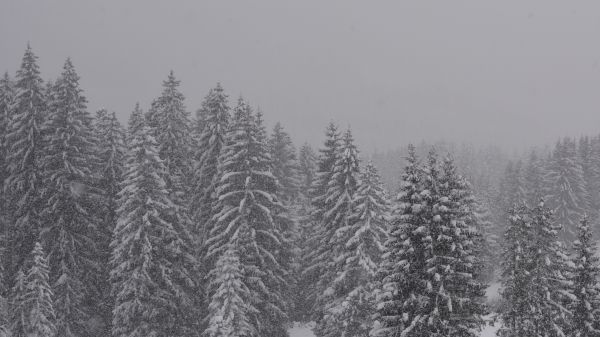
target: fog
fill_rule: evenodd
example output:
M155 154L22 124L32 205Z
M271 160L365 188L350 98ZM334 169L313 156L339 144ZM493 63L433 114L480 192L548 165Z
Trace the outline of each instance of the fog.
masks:
M410 141L443 139L498 144L509 149L549 142L560 136L596 133L600 124L600 41L600 4L590 1L346 1L105 1L93 3L86 1L5 1L0 4L0 71L17 69L28 41L38 56L44 78L56 78L66 57L72 57L92 111L102 107L116 111L124 121L138 100L146 109L154 97L160 94L162 82L171 68L182 82L188 110L194 112L210 88L220 81L233 100L242 95L264 111L268 122L281 121L298 142L320 143L325 125L330 119L351 126L361 147L366 151L390 149Z

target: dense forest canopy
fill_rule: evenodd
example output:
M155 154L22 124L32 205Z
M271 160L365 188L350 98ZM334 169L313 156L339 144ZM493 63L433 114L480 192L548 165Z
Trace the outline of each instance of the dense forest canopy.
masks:
M314 333L320 337L383 336L475 336L488 324L496 325L500 336L600 336L600 272L595 240L600 206L600 135L562 138L542 149L526 149L520 154L510 154L498 147L447 142L407 144L385 153L364 153L350 128L339 128L344 121L330 121L316 150L309 143L295 144L283 123L267 129L263 111L241 96L233 99L218 82L205 96L198 109L191 113L175 72L167 73L161 91L148 107L135 103L124 126L115 113L104 109L91 113L73 61L66 58L60 77L44 82L33 48L27 47L19 69L0 78L0 227L0 293L5 310L0 311L0 333L6 336L93 336L138 337L196 336L215 337L286 336L292 322L314 322ZM501 301L485 299L489 284L501 285Z

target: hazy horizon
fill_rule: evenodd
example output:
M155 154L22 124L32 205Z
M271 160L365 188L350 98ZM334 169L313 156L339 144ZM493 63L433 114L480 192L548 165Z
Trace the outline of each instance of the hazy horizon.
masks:
M260 1L248 2L185 1L157 3L137 0L124 2L106 1L94 4L74 1L7 1L0 5L0 71L15 74L28 41L38 57L44 79L56 78L66 57L70 56L80 76L90 111L103 107L117 112L124 122L138 100L146 110L161 91L161 85L171 68L182 84L188 110L194 114L209 89L221 81L233 104L240 94L264 111L269 126L279 120L298 143L320 144L326 124L333 119L343 128L351 126L362 149L367 152L392 149L411 141L447 139L451 141L498 145L509 150L553 142L557 137L600 133L600 44L596 42L596 32L600 31L600 4L551 1L514 1L492 2L470 1L401 3L397 2L370 3L357 1L303 2Z

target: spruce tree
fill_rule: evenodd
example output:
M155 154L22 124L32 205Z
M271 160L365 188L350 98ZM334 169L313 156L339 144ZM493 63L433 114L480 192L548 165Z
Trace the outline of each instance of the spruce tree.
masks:
M504 287L503 296L509 305L502 318L503 324L501 331L502 336L563 336L570 331L570 318L572 314L569 309L574 298L572 292L572 285L569 279L571 268L565 249L559 239L560 225L556 225L551 210L541 201L538 206L532 209L522 206L511 214L511 225L507 233L507 238L512 240L505 249L504 276Z
M504 235L502 261L502 297L506 303L506 307L501 315L503 324L499 335L504 337L533 336L533 322L529 308L529 296L532 291L532 285L530 269L532 265L530 254L533 238L533 232L531 227L530 210L526 205L520 204L510 209L508 213L508 226Z
M54 98L50 105L50 118L45 127L47 148L45 155L42 157L45 189L44 194L46 204L40 211L45 220L41 233L42 242L49 254L49 263L54 296L58 335L67 337L83 335L86 330L84 324L92 311L97 309L102 299L99 293L101 274L99 266L101 255L99 238L101 222L95 215L94 208L97 204L98 195L92 188L96 183L93 165L98 162L95 152L95 138L91 125L91 117L86 110L86 100L79 86L79 77L76 73L70 59L66 60L60 79L55 82Z
M49 269L47 259L39 242L34 245L29 269L26 275L20 269L16 277L16 281L12 291L11 314L11 336L44 337L53 337L58 333L54 324L55 317L53 305L53 295L49 281Z
M194 290L196 279L193 273L194 259L190 248L182 237L182 228L178 227L174 215L176 208L169 198L170 194L163 177L166 168L158 153L158 147L148 127L144 127L137 110L130 119L130 130L135 131L130 136L130 142L126 162L125 178L119 196L118 222L113 235L110 278L115 304L113 311L112 335L116 337L155 336L193 336L198 328L197 324L199 319L196 315Z
M361 175L360 183L352 202L352 212L349 217L347 225L339 229L335 234L344 245L340 250L340 255L335 257L340 264L332 286L335 291L332 301L326 304L326 318L327 324L333 331L326 335L350 336L367 336L373 324L371 318L374 312L374 277L378 267L387 233L387 223L389 215L389 202L381 184L375 167L369 161Z
M94 128L96 135L96 151L98 155L99 163L95 173L99 176L97 186L102 192L103 197L97 211L98 217L102 220L98 232L99 258L102 278L98 280L101 299L101 312L106 328L104 334L110 333L110 323L112 319L112 310L114 306L110 293L110 285L108 279L110 268L109 262L110 258L110 251L109 247L117 220L117 211L119 203L118 195L124 172L125 140L125 133L114 112L109 113L104 109L97 111Z
M242 272L242 267L235 248L235 244L231 244L227 249L219 258L214 269L209 275L210 280L209 291L211 299L208 309L208 328L204 331L203 336L208 337L246 337L257 336L256 328L250 320L251 315L256 315L257 311L252 305L250 301L251 295L248 288L244 282L244 276Z
M261 140L261 128L247 103L240 99L234 113L232 124L227 135L227 142L220 158L219 172L221 177L217 189L216 213L212 219L211 230L208 237L205 263L213 269L217 260L233 242L238 241L238 251L245 283L252 297L250 301L259 312L248 315L259 336L279 336L286 335L287 307L283 296L286 286L285 281L287 272L284 267L286 239L281 224L286 222L285 208L276 198L277 188L276 180L270 171L270 160L266 143Z
M485 286L479 278L482 265L477 254L481 248L475 245L480 242L474 212L474 199L468 183L457 173L453 160L448 156L443 161L437 183L433 173L430 177L433 184L429 185L432 193L428 199L432 202L432 216L430 224L431 237L425 239L427 250L431 252L431 257L426 260L425 266L428 277L427 297L429 297L427 330L434 336L477 336L484 322L482 316L485 312L482 302L485 292ZM429 173L434 171L435 160L430 157Z
M559 237L567 242L573 241L576 236L576 227L579 220L584 214L586 209L589 209L589 198L583 177L583 172L580 163L577 159L576 146L575 142L570 139L566 138L558 142L553 152L548 165L547 179L549 188L548 195L548 205L555 211L555 221L563 227Z
M575 299L572 306L573 318L572 335L579 337L595 337L600 336L600 286L599 282L600 270L599 260L596 254L596 244L593 240L592 230L585 216L580 222L578 228L578 238L573 244L573 257L574 271L571 278L572 280Z
M186 109L184 103L184 96L179 90L180 82L175 77L172 70L167 79L163 83L163 92L153 103L147 115L148 124L156 138L160 157L164 162L166 169L164 178L168 187L175 195L171 197L175 202L180 198L182 203L186 197L184 194L187 190L191 172L191 135L189 113ZM179 208L185 206L177 204Z
M191 199L191 209L196 232L198 233L200 245L203 245L208 231L209 220L213 214L212 207L215 201L215 191L219 176L218 173L219 157L225 144L225 140L230 118L228 102L228 97L218 82L217 86L209 91L202 104L199 115L201 119L199 121L202 125L202 130L199 134L195 157L199 159L194 170L192 194Z
M342 260L337 258L344 253L346 243L342 233L350 224L350 218L352 211L352 200L358 187L359 171L359 164L358 153L351 133L348 129L344 134L339 155L332 169L333 173L329 182L326 197L328 207L323 210L323 218L324 232L318 252L323 259L323 268L318 284L318 289L322 292L316 304L322 312L318 314L315 331L318 336L336 336L340 333L328 311L332 310L328 308L343 291L336 282L337 273L343 270Z
M20 266L26 261L37 239L41 224L39 211L42 207L40 197L44 189L41 181L42 177L41 158L45 152L45 144L42 135L42 127L46 121L47 109L42 80L37 62L37 57L28 45L20 67L17 72L14 85L14 99L10 109L11 118L7 127L5 142L7 154L7 177L4 183L10 220L10 227L7 234L6 261L7 280L12 284L15 275Z
M49 284L49 270L48 263L40 242L35 244L32 254L32 265L26 277L25 282L26 292L24 298L24 304L28 310L27 323L27 337L55 337L57 330L54 324L55 316L53 304L53 293Z
M425 240L429 235L427 223L429 215L424 198L427 192L423 190L424 182L424 174L416 154L415 147L411 144L408 148L408 154L404 171L401 177L400 187L390 222L389 236L384 245L384 251L377 275L380 287L376 301L375 323L371 334L376 337L399 336L406 331L406 335L412 331L417 336L420 330L416 327L421 323L421 315L424 298L422 294L425 285L423 281L426 277L424 268L426 255Z

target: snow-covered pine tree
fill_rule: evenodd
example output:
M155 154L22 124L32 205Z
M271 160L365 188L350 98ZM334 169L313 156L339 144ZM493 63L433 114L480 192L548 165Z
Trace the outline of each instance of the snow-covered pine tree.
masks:
M32 257L29 262L30 266L26 276L20 269L17 273L15 284L12 290L11 313L11 336L16 337L20 336L25 337L54 337L56 334L56 328L54 324L55 317L53 305L53 295L49 281L49 269L47 259L40 243L36 241L32 253Z
M594 164L599 161L596 157L600 155L597 151L598 147L594 145L594 140L587 136L583 136L579 140L577 148L577 159L582 171L582 175L586 193L583 197L587 199L587 208L584 210L590 219L597 219L598 215L598 210L600 206L600 196L599 191L600 183L597 182L600 178L600 168Z
M91 127L91 117L86 110L86 100L79 86L79 77L76 73L71 61L67 58L60 78L56 81L53 93L54 98L50 105L50 117L45 126L47 149L45 155L40 159L43 164L44 194L46 205L39 210L45 221L41 229L42 243L49 254L50 277L53 288L58 335L67 337L83 335L86 331L85 322L98 307L102 299L99 293L101 284L96 282L101 279L99 243L101 221L96 217L95 208L99 197L93 187L96 183L93 165L99 161L95 153L95 136Z
M294 222L285 224L286 229L283 233L290 245L285 250L291 254L286 264L286 268L289 272L288 276L288 293L285 295L288 300L288 306L291 312L294 312L295 298L298 294L296 290L299 282L299 275L295 272L299 270L299 245L300 229L297 225L302 205L299 202L299 178L296 154L296 150L290 136L284 129L279 122L277 122L267 142L269 152L271 161L271 171L277 181L277 197L285 205L288 210L291 218L293 218ZM257 120L259 116L259 123L262 123L262 116L257 115Z
M37 57L28 45L22 60L21 66L16 75L14 86L14 99L10 109L11 118L9 122L5 142L7 153L7 177L4 183L10 219L10 227L7 232L6 265L7 280L12 284L17 271L27 260L37 238L41 224L39 214L41 198L43 188L41 180L42 176L41 157L46 151L41 129L46 120L47 107L45 99L43 83L37 63Z
M159 156L157 146L149 128L144 125L138 109L130 119L130 127L129 150L126 157L126 170L122 189L119 193L120 205L118 212L118 220L111 245L112 250L110 279L115 303L113 312L112 333L113 337L164 336L193 336L197 334L199 317L195 317L196 307L194 289L196 280L192 268L195 264L191 249L182 237L181 229L174 224L174 214L176 208L169 198L170 194L163 178L166 168Z
M278 122L274 127L269 140L269 150L272 164L272 172L279 184L278 193L279 199L287 206L294 204L298 196L300 183L299 181L298 168L296 154L296 150L289 135Z
M429 215L424 198L427 192L423 190L424 182L424 175L415 151L414 145L409 144L404 172L401 177L399 192L395 200L397 205L394 209L391 217L388 238L384 244L384 251L377 275L380 287L376 300L376 313L374 317L375 321L371 335L377 337L387 337L407 335L412 332L416 337L421 330L417 326L422 324L421 320L424 300L423 292L426 287L423 281L426 277L424 268L426 252L425 247L425 238L429 236L427 223Z
M367 336L372 327L372 316L374 312L374 296L375 284L374 280L383 250L383 244L387 237L387 226L389 218L390 205L376 169L370 161L362 172L359 186L352 200L352 212L345 226L337 230L336 234L344 245L336 259L340 261L340 267L334 279L332 287L336 291L332 302L326 304L326 316L330 326L336 332L327 334L348 337Z
M571 292L571 285L568 279L571 269L566 250L558 237L562 227L556 224L551 210L541 201L539 205L531 210L531 224L533 232L532 250L530 253L532 264L529 271L532 276L532 290L529 301L534 327L535 336L561 336L569 332L570 326L570 317L572 313L568 310L574 298Z
M600 336L600 285L599 283L600 271L599 259L596 253L596 244L593 239L592 230L585 216L580 222L578 226L578 238L573 244L573 252L572 261L574 265L574 270L571 277L575 299L571 309L573 314L572 321L572 336L581 337L596 337Z
M479 336L478 332L484 324L482 317L485 311L483 300L485 293L485 286L479 279L482 265L477 254L481 248L475 245L481 242L476 226L476 218L473 212L474 206L474 199L469 186L465 179L458 175L453 161L449 155L444 159L437 179L434 155L430 155L428 171L431 175L430 195L427 199L431 202L433 215L429 224L431 236L425 238L426 248L432 255L424 261L427 275L427 294L429 300L425 312L428 321L425 328L431 336Z
M208 326L202 335L205 337L249 337L258 336L256 328L249 318L258 313L250 301L251 297L250 290L244 282L244 277L237 252L234 243L228 245L227 250L218 258L215 268L209 274L210 283L208 292L211 298L208 310L209 314L207 318L208 322Z
M576 145L573 140L566 138L557 143L550 160L548 166L546 178L548 182L548 204L555 213L555 221L562 226L562 232L558 235L566 242L572 242L576 236L576 229L578 221L584 214L586 209L589 209L589 196L586 189L583 173L580 163L577 158Z
M341 234L349 225L350 217L352 213L352 201L358 187L359 171L359 162L358 153L350 130L348 129L343 135L342 143L338 157L333 166L331 179L328 183L328 187L326 195L326 204L327 208L323 210L324 235L319 248L319 254L324 258L323 267L317 286L321 293L317 301L317 305L322 312L318 314L316 321L315 332L317 336L338 336L340 332L338 324L330 313L334 309L329 306L335 306L335 299L344 294L344 284L336 282L337 274L343 272L343 259L339 258L345 250L346 242Z
M532 264L530 255L533 238L530 215L530 209L524 203L510 209L507 215L508 223L503 242L502 269L502 296L506 306L501 315L502 325L498 336L507 337L532 336L533 330L533 323L529 308L529 298L532 288L530 269Z
M96 213L102 222L98 229L99 239L97 243L99 247L98 251L101 271L101 276L98 280L100 294L102 298L100 310L102 315L105 328L103 332L106 335L110 333L110 324L112 320L112 310L114 306L110 292L110 286L108 278L110 269L110 244L117 220L117 211L119 203L118 195L124 172L125 140L125 133L114 112L110 113L104 109L100 109L96 114L94 129L96 136L96 147L99 163L95 173L99 175L98 187L103 193L103 197Z
M270 160L266 143L260 141L260 128L248 104L241 97L234 111L234 116L226 138L226 145L221 154L219 171L221 177L218 184L215 208L217 212L212 219L211 230L206 243L207 247L206 264L213 269L216 262L234 240L238 239L238 250L244 281L252 296L249 302L258 310L258 314L250 314L250 321L260 336L286 336L286 302L283 296L286 287L285 280L287 272L282 265L282 255L286 242L280 225L285 217L285 209L276 197L277 187L276 180L270 172Z
M27 309L27 337L55 337L57 330L54 323L55 317L53 302L53 293L49 281L49 268L47 259L40 243L37 242L32 253L32 264L25 279L25 284L26 292L23 300L24 304Z
M215 201L215 191L219 176L218 171L219 157L225 144L225 140L230 118L228 102L228 97L219 83L217 83L216 87L210 90L203 102L200 111L199 116L202 127L198 139L195 156L198 160L194 169L193 186L191 193L191 203L190 207L194 223L195 229L199 237L199 244L202 246L209 231L207 227L209 224L209 220L213 214L212 207Z
M166 168L163 178L167 185L167 190L173 194L169 197L176 207L177 221L189 231L193 230L189 212L189 188L191 180L192 160L192 139L189 113L184 106L184 96L179 90L180 81L175 78L173 71L171 71L166 81L163 81L163 92L153 103L147 115L147 120L158 145L159 155Z
M503 267L503 297L507 303L508 307L502 316L503 326L500 332L502 336L562 336L568 333L570 329L570 319L572 314L569 310L575 298L572 292L572 285L568 277L573 268L558 236L560 225L556 225L551 210L545 206L542 199L537 207L531 209L524 205L512 211L509 218L510 224L505 237L506 246Z

